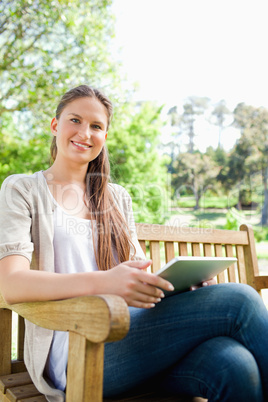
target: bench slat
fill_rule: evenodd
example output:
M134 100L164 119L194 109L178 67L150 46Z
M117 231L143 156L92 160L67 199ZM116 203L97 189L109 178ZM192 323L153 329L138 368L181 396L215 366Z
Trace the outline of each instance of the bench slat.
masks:
M11 363L11 372L12 374L19 373L27 371L24 361L13 360Z
M264 276L260 275L260 276L255 277L255 281L257 289L268 289L268 276Z
M197 257L201 255L200 252L200 244L198 243L192 243L191 246L192 252L192 256L193 256Z
M146 257L146 242L143 240L142 240L139 242L142 249Z
M211 244L204 243L206 244L203 245L204 251L204 256L209 257L213 256L212 255L212 251Z
M187 243L185 242L179 242L179 255L182 256L187 256L188 254L187 247Z
M222 245L220 244L215 244L214 246L215 252L215 256L218 257L222 257ZM225 276L224 271L222 272L220 272L217 276L218 283L225 283Z
M238 270L239 282L245 284L247 283L246 275L245 262L243 246L236 246L236 256L238 260L237 262Z
M151 241L150 244L150 257L153 261L151 268L153 273L157 272L161 267L160 248L159 242L157 241Z
M28 385L24 385L7 389L6 395L8 399L12 402L17 402L22 400L26 398L37 396L41 396L40 392L37 389L33 384L26 384Z
M18 318L18 338L17 340L18 360L23 360L24 356L23 357L24 351L24 341L25 325L24 318L20 316Z
M29 397L31 398L26 398L22 400L17 401L20 402L47 402L47 400L44 395L38 395L40 396Z
M174 247L174 243L172 242L165 242L165 259L166 263L173 259L175 256Z
M20 386L33 383L27 371L22 373L12 374L0 377L0 390L2 393L6 393L6 390L9 388Z
M217 229L205 228L183 227L167 226L163 225L151 224L136 224L137 233L139 240L160 241L171 241L195 243L199 243L202 237L202 243L209 243L213 244L217 243L226 244L248 245L249 243L247 233L242 231L233 231Z
M228 273L228 278L229 282L236 282L235 268L233 263L228 269L227 271ZM232 245L228 244L226 246L225 244L226 256L227 257L233 257L233 250Z

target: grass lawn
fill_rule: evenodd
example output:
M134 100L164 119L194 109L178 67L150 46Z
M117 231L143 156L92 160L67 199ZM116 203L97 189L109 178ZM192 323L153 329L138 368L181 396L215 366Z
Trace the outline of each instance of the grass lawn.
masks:
M225 196L220 197L218 196L203 196L205 197L201 197L200 202L199 201L200 208L229 208L235 205L237 201L235 198L233 198ZM192 208L196 205L195 198L192 196L183 196L178 199L176 203L178 207L185 208Z
M263 241L256 243L256 246L258 258L263 259L267 259L268 261L268 241Z

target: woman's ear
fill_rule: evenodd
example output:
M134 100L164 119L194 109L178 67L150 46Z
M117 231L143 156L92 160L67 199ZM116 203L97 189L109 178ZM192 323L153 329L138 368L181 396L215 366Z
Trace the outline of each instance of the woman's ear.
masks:
M57 117L54 117L51 122L51 131L54 136L58 135L57 134L57 128L58 122L56 118Z

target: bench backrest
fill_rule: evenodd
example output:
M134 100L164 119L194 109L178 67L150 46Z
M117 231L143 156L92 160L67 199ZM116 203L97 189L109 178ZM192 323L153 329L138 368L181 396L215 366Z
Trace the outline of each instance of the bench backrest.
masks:
M246 283L252 286L259 292L263 289L268 287L268 277L259 275L258 263L255 246L254 234L251 226L242 224L239 231L222 230L207 228L181 227L158 225L140 224L136 224L138 238L142 248L146 255L154 261L151 267L152 272L156 272L164 263L169 261L176 256L212 256L219 257L223 256L230 257L236 257L238 261L223 272L217 276L218 283L233 282Z

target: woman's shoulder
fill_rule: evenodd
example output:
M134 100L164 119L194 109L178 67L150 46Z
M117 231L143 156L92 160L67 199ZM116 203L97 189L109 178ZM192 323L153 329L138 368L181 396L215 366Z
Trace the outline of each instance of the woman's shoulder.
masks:
M32 174L14 174L7 177L3 182L1 188L3 190L8 187L16 188L17 189L26 190L36 186L42 181L42 171L39 171Z
M116 198L129 199L131 198L127 190L122 186L118 184L114 183L109 183L109 189Z

